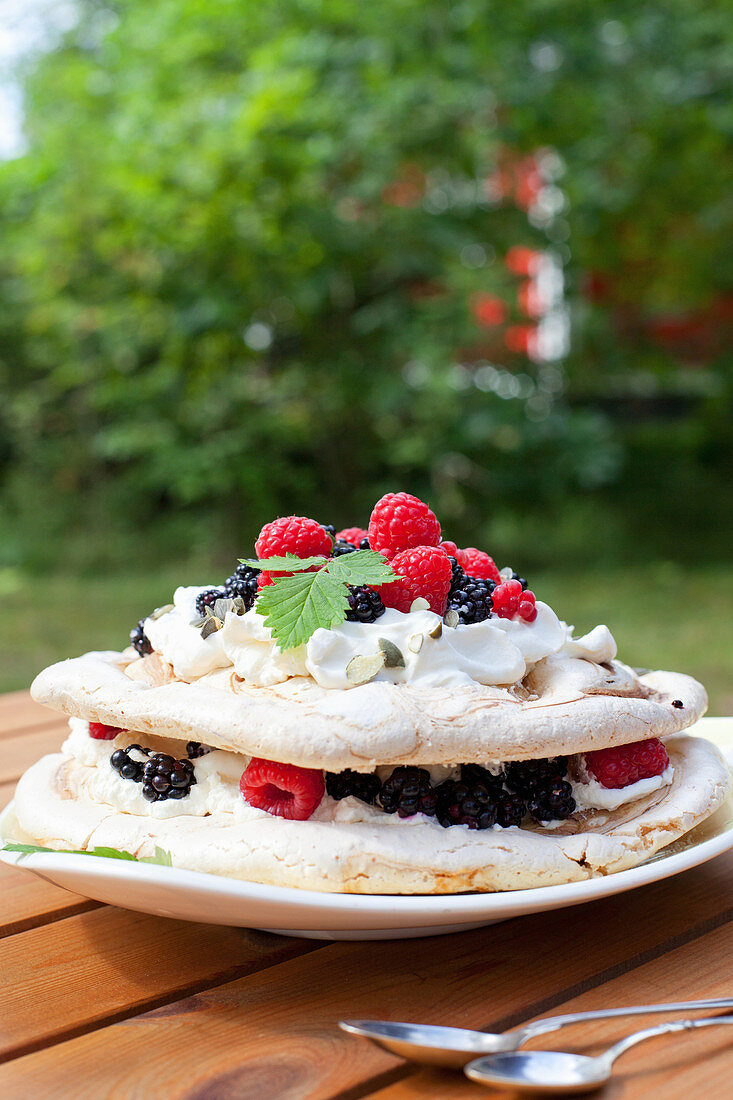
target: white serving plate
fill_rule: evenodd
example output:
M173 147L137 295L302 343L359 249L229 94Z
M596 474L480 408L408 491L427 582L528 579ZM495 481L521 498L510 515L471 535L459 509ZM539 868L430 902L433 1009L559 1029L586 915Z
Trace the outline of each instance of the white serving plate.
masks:
M63 888L95 900L156 915L199 922L247 927L306 938L348 940L405 938L452 933L516 917L562 908L621 893L674 875L705 862L733 847L733 806L730 801L705 822L639 866L604 877L578 882L503 893L415 896L336 894L264 885L165 866L59 852L24 854L0 851L1 861L24 868ZM733 764L733 719L703 719L694 730L719 744ZM12 812L12 802L0 817L0 835L4 832Z

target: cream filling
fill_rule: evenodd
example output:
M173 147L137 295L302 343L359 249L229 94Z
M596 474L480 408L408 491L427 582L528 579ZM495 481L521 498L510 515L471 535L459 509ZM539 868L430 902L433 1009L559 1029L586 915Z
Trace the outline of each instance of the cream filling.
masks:
M70 773L69 778L75 796L86 795L91 801L109 806L119 812L159 819L181 816L201 817L224 813L242 821L271 816L264 811L251 806L242 797L239 787L241 775L249 760L247 756L215 749L194 761L196 781L186 799L149 802L142 797L142 784L122 778L109 764L112 753L135 742L178 756L182 754L182 742L125 731L109 742L89 737L87 721L72 717L69 721L70 733L62 747L62 752L81 766L81 770ZM671 765L661 774L617 790L604 788L584 770L581 757L575 757L570 764L580 778L569 777L578 809L616 809L672 783L674 770ZM435 820L420 814L404 819L350 796L337 802L326 793L310 820L349 824L365 822L387 826L395 826ZM427 766L433 785L460 775L460 764ZM481 765L496 774L502 769L499 761L483 761ZM391 764L376 769L380 778L385 779L394 768ZM556 827L562 822L546 822L544 828Z
M623 788L613 789L604 787L583 768L585 778L574 780L568 775L578 811L589 809L601 809L614 810L671 784L674 776L674 767L670 764L660 775L640 780Z
M609 629L601 625L580 639L572 638L572 628L560 620L548 605L538 600L535 622L493 617L478 623L447 627L438 615L426 609L403 613L390 608L373 624L345 622L330 630L318 628L304 646L282 652L273 640L263 617L254 608L241 617L228 612L222 628L203 639L198 628L191 625L196 619L195 601L202 588L182 587L175 592L173 610L145 621L145 631L155 650L172 666L177 677L186 680L196 679L218 668L233 666L235 673L249 685L268 687L297 676L309 676L325 689L346 690L353 686L345 672L353 657L379 654L379 639L386 639L398 648L404 659L404 667L382 668L374 679L400 684L410 683L427 687L449 687L476 683L489 686L507 686L518 682L538 661L555 653L597 662L612 660L617 650Z

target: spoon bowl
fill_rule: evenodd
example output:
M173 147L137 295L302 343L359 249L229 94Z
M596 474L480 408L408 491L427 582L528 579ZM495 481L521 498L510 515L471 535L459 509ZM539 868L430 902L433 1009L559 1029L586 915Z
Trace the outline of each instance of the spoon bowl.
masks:
M509 1086L527 1093L558 1093L567 1094L588 1092L601 1086L610 1079L614 1061L632 1047L658 1036L709 1027L733 1024L733 1016L719 1016L709 1018L675 1021L648 1028L628 1035L596 1057L590 1057L569 1052L545 1051L503 1052L473 1061L463 1069L467 1077L479 1083L496 1087Z
M465 1069L466 1076L479 1083L499 1087L513 1087L527 1093L579 1093L591 1091L599 1087L610 1078L611 1067L600 1059L567 1052L543 1051L526 1052L506 1052L472 1062Z
M733 1008L733 998L718 998L705 1000L632 1006L573 1013L535 1020L517 1029L503 1033L492 1033L445 1026L366 1019L341 1020L338 1025L344 1031L370 1040L390 1053L421 1064L461 1069L469 1062L481 1056L518 1050L529 1038L554 1032L569 1025L595 1020L664 1012Z
M376 1020L346 1020L339 1023L341 1030L369 1039L389 1052L418 1063L448 1068L462 1068L470 1061L480 1056L515 1049L515 1036L484 1033L459 1028Z

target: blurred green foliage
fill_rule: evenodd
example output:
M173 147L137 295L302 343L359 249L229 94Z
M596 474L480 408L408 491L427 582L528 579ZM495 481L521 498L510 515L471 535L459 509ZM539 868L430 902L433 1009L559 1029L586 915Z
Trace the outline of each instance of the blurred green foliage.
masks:
M731 118L724 64L731 45L730 8L723 0L694 6L681 0L528 0L520 4L482 0L385 0L359 5L341 0L78 0L79 24L25 74L28 152L0 168L0 471L0 564L44 567L60 558L78 568L196 556L215 543L229 560L272 515L305 512L338 524L363 521L380 492L403 487L428 496L450 534L530 564L563 554L577 561L647 554L704 557L726 552L728 535L719 517L732 502L731 373L719 357L726 280L725 201L732 188L725 141ZM515 282L501 260L517 244L552 252L564 269L573 328L570 356L549 366L508 351L476 317L476 294L510 301L510 322L521 324ZM543 221L486 185L543 149L556 209Z

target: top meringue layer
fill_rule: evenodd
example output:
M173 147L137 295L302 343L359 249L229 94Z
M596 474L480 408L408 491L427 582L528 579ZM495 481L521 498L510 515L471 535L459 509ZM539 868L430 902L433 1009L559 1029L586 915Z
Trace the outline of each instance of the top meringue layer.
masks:
M379 653L379 639L385 639L397 646L404 658L404 667L382 668L374 679L430 687L450 687L469 684L504 686L518 682L540 660L556 653L600 663L611 661L616 655L616 643L607 627L599 626L581 638L572 638L572 628L560 620L548 605L537 600L537 617L532 623L497 617L452 628L445 625L440 616L426 609L404 613L390 608L374 623L343 622L333 629L318 628L305 645L282 652L273 640L263 618L254 608L241 616L228 612L221 629L204 638L192 623L199 618L194 601L203 588L189 586L176 589L172 610L145 621L145 632L155 650L171 665L177 678L190 682L218 669L233 666L235 673L249 685L269 687L293 677L309 677L326 689L347 689L353 686L345 673L351 658Z

